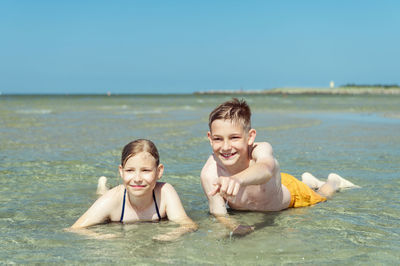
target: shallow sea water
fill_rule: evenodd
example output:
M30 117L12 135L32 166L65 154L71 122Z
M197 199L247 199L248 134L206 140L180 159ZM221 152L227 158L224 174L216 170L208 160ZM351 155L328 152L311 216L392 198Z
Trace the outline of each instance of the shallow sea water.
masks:
M257 129L257 141L270 141L283 171L290 173L299 178L303 172L307 171L322 179L335 172L357 184L363 188L339 192L333 199L315 206L269 213L231 212L237 220L257 227L255 232L243 238L230 238L227 230L209 215L207 202L199 182L199 173L211 150L206 136L208 112L231 96L204 95L53 96L1 96L0 101L0 264L24 263L123 264L269 265L284 264L397 264L400 258L400 96L287 96L243 95L253 110L253 127ZM177 226L169 222L122 225L117 223L96 226L91 229L100 234L117 234L116 238L105 240L94 239L65 231L96 199L95 191L98 177L105 174L113 186L121 183L116 173L122 146L135 138L148 138L156 143L166 168L163 180L172 184L178 192L189 216L199 224L199 230L171 243L154 242L151 237Z

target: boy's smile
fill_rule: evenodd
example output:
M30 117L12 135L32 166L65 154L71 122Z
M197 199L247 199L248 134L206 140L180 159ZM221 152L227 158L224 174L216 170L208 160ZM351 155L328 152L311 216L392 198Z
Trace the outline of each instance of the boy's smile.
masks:
M240 123L235 123L230 120L225 120L219 119L212 122L211 127L211 132L208 132L208 137L214 153L222 164L229 170L228 167L232 170L240 168L248 164L248 145L252 144L254 140L253 134L248 134L254 131L246 132L243 127Z
M237 153L235 152L233 153L221 153L221 155L224 159L228 160L233 158Z

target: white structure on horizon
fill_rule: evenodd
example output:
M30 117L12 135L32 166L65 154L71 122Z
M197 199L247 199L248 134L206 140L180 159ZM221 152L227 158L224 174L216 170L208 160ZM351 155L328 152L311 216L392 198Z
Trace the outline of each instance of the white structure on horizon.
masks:
M333 80L331 81L330 82L330 87L331 89L334 88L335 84Z

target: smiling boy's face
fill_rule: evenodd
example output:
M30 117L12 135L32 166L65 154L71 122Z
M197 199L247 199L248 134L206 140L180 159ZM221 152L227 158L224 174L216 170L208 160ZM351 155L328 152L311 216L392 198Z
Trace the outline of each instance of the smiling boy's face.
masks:
M240 123L235 123L231 120L225 120L219 119L213 121L211 125L211 130L208 135L212 149L215 155L224 166L228 168L236 168L242 166L247 166L249 162L249 157L248 153L249 145L253 145L256 131L252 129L248 132L245 131L243 127Z

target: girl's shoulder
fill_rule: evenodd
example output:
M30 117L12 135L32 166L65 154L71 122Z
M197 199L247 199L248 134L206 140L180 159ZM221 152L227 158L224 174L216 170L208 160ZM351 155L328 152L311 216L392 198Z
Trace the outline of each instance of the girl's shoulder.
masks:
M121 184L122 185L118 185L112 188L105 193L106 194L110 194L114 195L122 192L123 193L125 189L125 187Z
M160 203L159 205L161 212L166 210L169 208L173 210L174 209L180 204L180 199L178 194L174 187L170 184L165 182L157 182L155 188L155 193L157 201Z
M174 188L171 184L164 182L157 182L155 187L155 191L160 194L162 195L166 195L172 193L176 193L176 192Z
M109 190L102 195L99 199L99 200L104 201L106 201L110 203L119 203L121 200L121 197L124 197L123 196L125 188L123 185L119 185Z
M172 185L166 182L156 182L155 190L159 191L164 190L167 188L168 190L168 187L172 187Z

